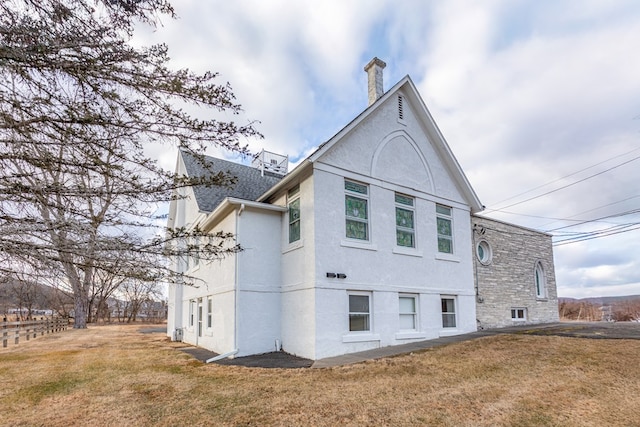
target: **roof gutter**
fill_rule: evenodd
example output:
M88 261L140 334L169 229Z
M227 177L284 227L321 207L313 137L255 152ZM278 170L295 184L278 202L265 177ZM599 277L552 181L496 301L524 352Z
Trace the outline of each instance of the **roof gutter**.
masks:
M283 206L251 201L232 197L227 197L202 221L201 226L204 231L208 231L214 228L214 226L231 212L236 209L244 210L246 208L251 208L269 211L284 212L288 209Z
M288 174L281 180L273 186L257 199L257 201L262 202L266 200L274 194L285 188L294 180L306 170L308 166L312 165L310 158L307 158L299 164Z

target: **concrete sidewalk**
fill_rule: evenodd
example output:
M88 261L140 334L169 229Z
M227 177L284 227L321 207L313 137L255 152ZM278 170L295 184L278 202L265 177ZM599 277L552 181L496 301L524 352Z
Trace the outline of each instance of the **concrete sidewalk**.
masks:
M482 330L470 333L410 343L394 346L390 346L313 361L282 352L275 352L229 359L220 360L214 363L225 365L234 365L250 367L275 368L326 368L352 364L409 353L439 346L500 334L518 334L607 339L640 339L640 323L630 322L559 322L555 323L532 325L525 325L495 329ZM204 362L218 354L199 347L187 346L179 349Z
M372 360L409 353L443 345L465 341L507 332L503 332L494 330L489 330L485 331L480 331L459 335L409 343L400 345L383 347L360 352L316 360L311 366L313 368L326 368L363 362L368 360Z
M640 339L640 323L634 322L559 322L543 324L526 325L484 330L465 334L410 343L402 345L385 347L318 360L311 365L312 368L324 368L352 364L385 357L399 355L452 343L461 342L488 336L503 334L519 334L584 338L597 339Z

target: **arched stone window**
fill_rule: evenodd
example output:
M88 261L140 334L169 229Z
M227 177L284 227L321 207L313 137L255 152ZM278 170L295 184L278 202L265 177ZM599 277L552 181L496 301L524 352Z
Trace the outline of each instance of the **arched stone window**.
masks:
M540 299L546 298L546 282L544 270L541 262L539 260L535 266L534 278L535 284L536 297Z

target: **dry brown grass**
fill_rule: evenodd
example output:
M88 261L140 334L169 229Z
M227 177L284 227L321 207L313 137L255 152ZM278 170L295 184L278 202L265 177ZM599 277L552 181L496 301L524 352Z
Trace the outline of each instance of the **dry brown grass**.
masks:
M206 365L175 349L182 344L169 342L160 334L143 335L138 332L139 326L103 326L40 337L30 342L0 350L0 425L57 426L82 425L113 426L146 425L184 426L189 425L372 425L517 426L560 425L565 426L640 425L640 341L505 335L484 338L408 355L339 368L284 370Z

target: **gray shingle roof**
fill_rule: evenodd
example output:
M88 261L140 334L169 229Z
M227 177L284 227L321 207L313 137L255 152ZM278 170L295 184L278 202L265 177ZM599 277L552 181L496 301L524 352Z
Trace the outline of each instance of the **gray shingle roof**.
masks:
M205 162L210 165L210 169L205 168L196 157L181 150L181 155L189 177L198 177L209 176L213 173L223 172L236 177L237 181L232 187L199 185L192 188L200 211L211 212L227 197L233 197L246 200L254 201L283 178L267 172L262 176L261 171L252 167L208 156L203 156Z

